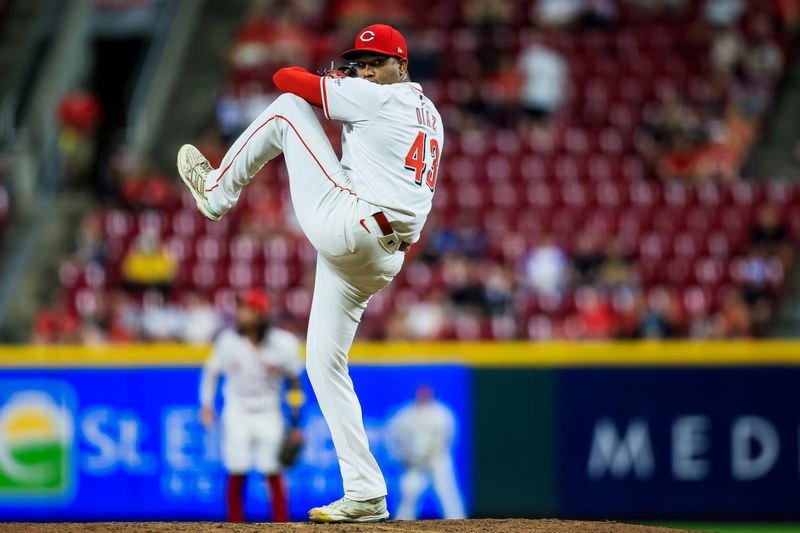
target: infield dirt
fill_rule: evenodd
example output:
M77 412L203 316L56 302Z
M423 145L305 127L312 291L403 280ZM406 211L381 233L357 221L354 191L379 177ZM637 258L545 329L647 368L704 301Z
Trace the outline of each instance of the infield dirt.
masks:
M327 524L293 523L284 524L256 523L237 524L198 522L114 522L90 523L0 523L0 531L7 533L98 533L107 531L122 533L265 533L391 533L396 532L419 533L625 533L673 533L680 530L666 528L608 522L569 521L549 519L536 520L522 519L476 519L472 520L391 521L378 524Z

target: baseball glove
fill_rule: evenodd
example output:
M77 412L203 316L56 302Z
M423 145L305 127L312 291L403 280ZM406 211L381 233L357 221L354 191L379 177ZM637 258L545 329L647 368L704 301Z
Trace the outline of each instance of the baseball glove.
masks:
M333 61L330 68L325 70L319 74L323 76L335 78L356 77L357 69L355 63L350 62L335 68Z
M303 440L297 438L290 433L283 440L278 456L280 462L283 467L289 467L295 464L299 458L303 445Z

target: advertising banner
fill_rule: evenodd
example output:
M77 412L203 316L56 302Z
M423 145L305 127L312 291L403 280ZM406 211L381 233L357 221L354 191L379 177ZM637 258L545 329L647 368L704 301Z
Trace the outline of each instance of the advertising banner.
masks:
M607 516L771 518L800 516L800 441L800 368L795 367L741 368L654 368L562 369L558 376L556 443L561 514L568 516Z
M54 369L48 370L4 369L0 372L0 520L111 520L178 519L215 520L224 518L224 475L220 462L218 431L207 432L199 422L198 401L199 371L195 368L121 368L117 369ZM439 516L442 497L470 502L471 459L470 370L448 365L397 366L355 366L351 372L361 403L372 449L386 477L389 490L388 508L394 513L401 500L399 481L405 470L395 450L389 430L393 415L412 402L420 385L430 385L437 400L450 412L455 423L452 450L456 494L438 494L427 480L419 485L418 511L421 517ZM307 509L340 498L343 493L337 459L328 430L307 381L303 383L309 400L302 416L306 443L300 462L289 470L287 475L292 519L305 519ZM269 507L260 475L252 474L248 482L247 518L251 520L269 520Z

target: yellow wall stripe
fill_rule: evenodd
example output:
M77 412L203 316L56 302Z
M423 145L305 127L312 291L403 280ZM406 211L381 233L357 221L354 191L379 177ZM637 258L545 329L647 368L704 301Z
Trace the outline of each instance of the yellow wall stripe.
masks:
M479 367L515 367L634 366L693 366L800 365L800 343L786 341L718 342L612 342L590 343L561 342L543 343L514 342L502 343L462 343L448 342L426 343L388 343L366 342L356 343L351 352L351 361L358 364L400 365L417 364L462 364ZM0 368L139 367L199 366L210 351L208 347L160 344L92 347L72 346L13 346L0 347Z

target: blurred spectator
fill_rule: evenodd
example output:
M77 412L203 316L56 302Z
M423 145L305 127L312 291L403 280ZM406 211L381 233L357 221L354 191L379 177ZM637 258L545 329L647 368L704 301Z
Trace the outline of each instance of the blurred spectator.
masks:
M84 217L81 223L79 232L77 236L77 249L74 256L77 262L84 265L93 262L101 265L105 264L107 257L107 244L103 233L102 222L102 218L98 212L93 212Z
M789 37L792 37L796 35L800 26L800 3L796 0L776 0L775 5L782 24L782 28L785 35Z
M435 262L442 256L450 254L460 254L475 258L485 257L489 243L489 238L484 226L479 223L474 213L466 211L459 213L457 220L453 224L438 225L432 224L430 237L426 240L425 253L426 261Z
M662 339L673 338L679 334L680 316L679 305L673 293L665 287L655 287L646 298L646 308L639 324L638 337L645 339Z
M526 284L539 294L554 296L560 295L566 285L568 262L568 258L564 251L554 241L550 235L546 235L541 240L539 245L532 249L525 259L523 267L523 274Z
M155 287L164 289L170 286L176 277L178 265L170 250L161 243L158 234L151 230L144 230L138 237L133 247L127 252L122 262L122 273L124 281L130 286L141 288Z
M443 276L450 300L454 308L462 312L478 316L488 313L488 304L484 290L479 278L476 264L466 258L458 256L451 256L444 259L443 264Z
M750 21L751 35L742 62L745 75L751 80L766 83L771 83L781 74L784 64L783 52L773 39L772 21L766 13L759 13Z
M425 256L429 262L436 262L441 256L452 253L457 253L460 249L458 236L450 225L444 225L432 230L430 238L426 239L426 243Z
M343 34L351 36L368 25L380 20L380 22L402 28L409 25L411 21L411 14L406 3L389 0L345 0L338 3L335 10L336 25Z
M483 100L483 105L480 109L479 114L486 114L486 118L499 127L508 128L514 127L518 123L519 111L521 99L521 90L524 83L524 75L517 66L516 56L500 55L497 60L491 59L486 60L494 65L481 89L481 96ZM537 120L541 119L537 115Z
M710 139L715 117L703 116L699 113L673 88L661 92L659 104L656 108L647 110L636 144L640 154L654 165L661 179L667 181L678 179L690 181L700 181L704 175L713 174L717 167L703 166L704 154L703 148L707 146Z
M618 14L618 8L616 0L585 0L585 5L583 13L583 26L590 29L606 29L611 27L615 24Z
M725 27L716 30L713 34L710 50L711 63L715 73L728 76L733 74L738 66L744 51L744 42L742 37L738 30L734 27Z
M730 289L724 294L720 309L716 314L714 318L713 337L719 339L747 338L751 336L751 323L750 312L739 291L735 289Z
M637 14L643 17L649 17L661 15L679 15L684 13L690 1L691 0L621 0L625 5L633 8Z
M600 271L606 259L605 255L601 248L601 244L598 237L589 231L583 231L578 237L575 249L572 255L572 266L574 274L574 283L577 285L584 285L593 284L597 282Z
M623 287L612 292L612 296L611 303L615 314L616 328L615 338L622 339L631 339L636 338L639 334L639 325L645 309L645 302L642 292L638 288L630 287Z
M221 327L219 316L205 296L198 292L188 292L184 297L184 326L182 331L181 340L194 345L204 345L210 343L212 339Z
M744 301L750 309L750 324L752 332L759 334L763 333L771 316L771 296L769 286L770 265L762 247L754 247L746 258L745 269L745 278L742 287L742 296Z
M704 14L706 22L713 27L730 27L735 25L746 9L745 0L706 0L704 8Z
M130 295L125 290L112 290L107 297L111 324L110 329L111 342L130 342L140 339L142 324L141 310Z
M121 193L123 202L128 206L134 209L154 209L159 210L166 209L173 205L176 198L176 194L173 183L164 176L150 159L146 157L130 156L124 164L125 166Z
M183 310L174 304L165 302L163 296L157 292L149 291L145 296L142 309L142 332L144 339L157 342L174 341L182 338L182 334L184 330L185 316Z
M456 223L456 233L458 241L458 248L459 252L469 257L476 259L484 257L488 247L488 236L485 228L472 211L465 211L459 214Z
M204 155L215 168L218 168L227 150L228 144L219 127L216 123L212 123L194 143L194 144Z
M532 18L538 26L549 29L566 28L573 26L578 22L583 12L585 5L585 0L536 0L532 7Z
M287 213L284 207L284 201L278 193L279 189L271 186L264 180L252 184L248 191L248 201L251 207L244 215L240 224L240 233L249 236L256 240L262 240L286 233ZM261 178L257 175L256 179Z
M566 62L558 52L539 43L534 43L525 49L520 56L520 67L523 73L524 79L521 91L521 104L528 117L536 124L546 123L550 117L560 109L566 100L568 69Z
M81 325L81 343L85 345L92 345L129 343L137 340L136 331L128 327L125 321L128 317L123 315L130 310L125 308L126 300L118 293L99 294L93 304L84 315Z
M227 145L232 144L238 135L245 129L246 125L242 117L241 107L233 85L227 85L219 94L215 103L215 117L220 129L220 132Z
M688 325L687 338L695 340L705 340L714 338L716 334L715 329L717 326L717 316L710 314L709 306L704 302L695 299L687 302L686 307L687 321Z
M750 247L754 249L762 249L768 256L778 256L786 267L792 259L793 252L791 243L789 237L788 228L780 220L778 211L773 205L765 204L759 208L755 222L752 228L750 236Z
M436 31L426 30L420 30L412 33L407 40L414 43L414 57L413 64L409 65L411 78L424 84L429 80L435 80L441 68L441 58L442 52L446 45L446 37Z
M254 70L271 65L308 65L311 36L298 19L297 13L287 6L277 2L270 5L254 4L236 37L236 42L230 54L232 65L238 70Z
M58 145L65 160L65 176L68 181L73 182L86 179L93 161L95 148L94 136L100 119L101 111L99 100L92 92L80 90L68 94L62 98L58 106L58 118L61 129L59 133Z
M608 243L604 260L600 268L599 277L599 284L606 289L633 288L638 286L638 281L630 254L625 252L621 243L618 240L614 239Z
M260 115L274 100L279 94L275 92L267 92L263 84L257 81L252 81L243 85L240 89L239 101L240 123L240 130L242 131Z
M502 26L509 23L514 13L514 7L512 3L507 0L468 0L462 3L462 9L465 22L470 26L477 28L491 29L496 26Z
M603 293L592 287L582 287L576 291L576 303L577 315L580 320L582 331L583 329L582 337L588 339L606 339L611 338L615 335L616 329L615 319L612 307Z
M497 316L510 315L513 311L514 282L513 275L500 265L486 265L488 272L483 282L486 307L490 315Z
M435 290L422 301L410 304L405 311L397 315L399 320L390 336L395 339L436 340L444 338L449 318L448 313L448 296L443 290Z
M59 295L50 306L42 309L38 312L33 322L32 340L34 344L76 344L80 338L80 321L78 317L72 310L67 308L63 295Z

